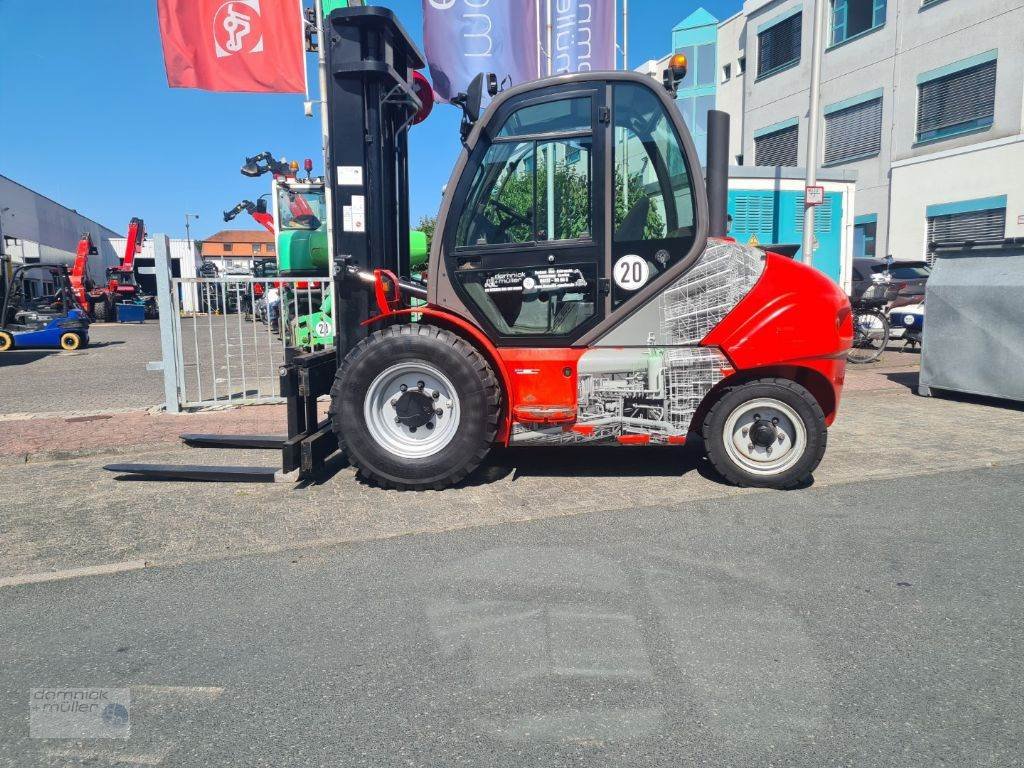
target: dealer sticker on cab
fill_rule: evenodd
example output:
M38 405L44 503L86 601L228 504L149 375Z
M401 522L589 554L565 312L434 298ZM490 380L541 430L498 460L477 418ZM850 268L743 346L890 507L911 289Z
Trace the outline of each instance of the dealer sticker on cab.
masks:
M613 271L613 277L616 284L621 288L628 291L636 291L646 284L650 277L650 268L648 262L639 255L624 255L616 261Z

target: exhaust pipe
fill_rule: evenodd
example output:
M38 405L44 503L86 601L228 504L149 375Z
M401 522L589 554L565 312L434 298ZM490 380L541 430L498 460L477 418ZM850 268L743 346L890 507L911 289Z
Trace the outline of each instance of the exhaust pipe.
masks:
M708 132L706 178L706 185L709 204L709 237L726 237L728 230L727 222L730 130L730 119L728 113L712 109L708 114L707 128Z

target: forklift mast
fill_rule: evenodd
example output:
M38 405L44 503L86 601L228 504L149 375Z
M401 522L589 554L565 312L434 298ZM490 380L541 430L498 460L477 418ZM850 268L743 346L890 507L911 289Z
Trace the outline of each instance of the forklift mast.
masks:
M77 249L75 262L69 276L71 288L77 302L84 312L89 312L89 304L87 295L93 286L88 274L88 261L90 256L98 255L98 251L93 243L89 232L85 232L80 240Z
M387 270L402 278L410 276L409 223L408 128L422 105L414 87L413 71L426 65L413 41L390 10L378 7L352 7L333 10L327 18L324 41L328 74L327 101L329 119L328 166L331 172L333 237L336 276L341 276L348 266L364 271ZM361 324L370 317L370 297L364 285L341 279L335 281L335 345L339 361L369 331Z
M128 275L134 275L134 262L137 255L142 251L145 235L144 221L140 218L134 217L130 221L126 242L124 256L120 265L111 269L112 272L117 272Z

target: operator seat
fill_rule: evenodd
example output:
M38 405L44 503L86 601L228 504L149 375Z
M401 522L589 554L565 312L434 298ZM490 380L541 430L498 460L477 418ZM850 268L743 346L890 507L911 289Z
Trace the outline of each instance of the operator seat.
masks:
M619 226L615 234L615 240L625 242L644 240L644 231L650 210L650 199L645 196L637 200Z

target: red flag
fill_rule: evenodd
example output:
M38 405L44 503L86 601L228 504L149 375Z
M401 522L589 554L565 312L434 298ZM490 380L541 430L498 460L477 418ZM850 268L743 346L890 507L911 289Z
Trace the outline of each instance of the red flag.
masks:
M303 93L305 89L304 37L301 0L158 0L158 12L168 83L172 87L195 88L213 91Z

